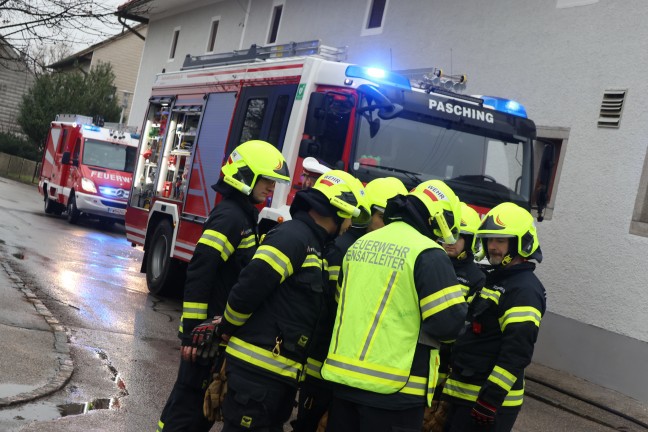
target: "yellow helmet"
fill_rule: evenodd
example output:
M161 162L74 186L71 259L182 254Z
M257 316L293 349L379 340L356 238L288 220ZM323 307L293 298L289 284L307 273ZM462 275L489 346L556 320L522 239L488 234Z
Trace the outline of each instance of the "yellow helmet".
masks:
M470 235L475 235L481 224L481 219L477 211L463 202L461 202L461 212L460 233Z
M224 182L228 184L246 195L250 195L256 183L257 178L260 176L277 182L286 183L290 182L290 174L285 159L279 150L269 143L261 140L251 140L241 144L234 149L223 166L221 170L224 176Z
M482 245L487 253L485 241L486 238L500 238L504 237L517 238L517 246L515 251L509 251L508 260L509 263L515 254L519 255L525 258L532 258L541 263L542 257L533 216L527 210L511 202L506 202L496 206L487 213L476 234L477 238L481 239Z
M478 254L481 249L481 242L475 242L475 235L481 224L481 219L477 211L465 203L461 201L461 211L460 234L463 235L466 241L463 253L466 258L470 251Z
M352 218L354 223L361 225L368 224L370 218L369 205L363 185L359 180L347 172L339 170L332 170L319 177L312 188L322 193L333 207L337 209L336 215L344 219Z
M459 227L461 219L461 207L459 199L455 194L450 187L440 180L429 180L420 184L409 193L408 196L413 196L419 199L428 211L429 217L428 224L433 227L433 233L445 243L454 244L458 239L460 230Z
M402 181L394 177L384 177L375 179L369 182L365 187L366 194L371 208L375 207L378 211L384 212L387 204L387 200L397 195L407 195L408 192Z

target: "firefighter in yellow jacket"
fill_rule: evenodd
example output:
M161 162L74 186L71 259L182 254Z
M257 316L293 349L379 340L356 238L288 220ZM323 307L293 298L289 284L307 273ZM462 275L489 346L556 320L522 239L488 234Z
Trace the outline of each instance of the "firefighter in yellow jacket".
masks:
M481 242L492 268L487 274L485 286L477 291L470 303L465 330L454 344L452 352L452 372L444 387L444 398L452 403L445 429L450 432L508 432L512 429L523 402L524 386L524 369L530 364L541 321L546 307L546 294L543 286L534 273L535 264L528 260L542 261L542 256L532 214L513 203L503 203L493 208L486 216L476 234L476 241Z
M337 383L329 414L327 432L363 432L420 431L425 407L431 400L436 383L439 342L454 339L463 326L467 305L449 259L437 240L452 243L458 239L461 207L459 200L451 189L442 181L432 180L420 184L406 196L400 195L388 201L385 213L386 227L367 234L355 242L346 253L338 281L341 288L336 319L328 354L321 371L322 378Z
M312 188L298 192L290 208L292 220L279 224L268 233L248 265L242 270L237 283L231 290L218 332L227 343L226 353L228 388L222 406L224 421L223 432L240 431L282 431L293 409L297 387L312 344L313 334L325 311L327 274L324 261L325 246L338 235L345 219L362 216L359 205L364 199L364 189L361 182L346 172L334 170L321 176Z

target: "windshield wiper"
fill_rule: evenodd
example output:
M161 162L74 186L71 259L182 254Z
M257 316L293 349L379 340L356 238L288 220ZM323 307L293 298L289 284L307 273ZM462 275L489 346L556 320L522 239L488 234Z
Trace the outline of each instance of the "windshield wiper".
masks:
M423 183L420 177L420 173L405 170L398 168L381 165L375 165L369 164L359 163L360 166L364 166L374 168L392 171L406 175L409 179L417 183Z

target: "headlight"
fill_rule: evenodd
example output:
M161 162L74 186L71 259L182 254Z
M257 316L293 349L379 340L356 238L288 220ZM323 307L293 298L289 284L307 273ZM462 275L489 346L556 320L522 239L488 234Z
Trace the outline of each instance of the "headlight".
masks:
M94 193L98 193L95 185L93 181L89 179L85 178L82 178L81 183L82 189L83 189L88 192Z

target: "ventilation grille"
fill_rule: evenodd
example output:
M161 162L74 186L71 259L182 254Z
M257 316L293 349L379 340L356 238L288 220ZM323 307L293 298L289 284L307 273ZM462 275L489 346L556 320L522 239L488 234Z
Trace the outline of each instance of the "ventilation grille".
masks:
M600 116L598 122L598 127L611 128L619 128L624 101L627 91L628 90L606 90L604 93L600 111Z

